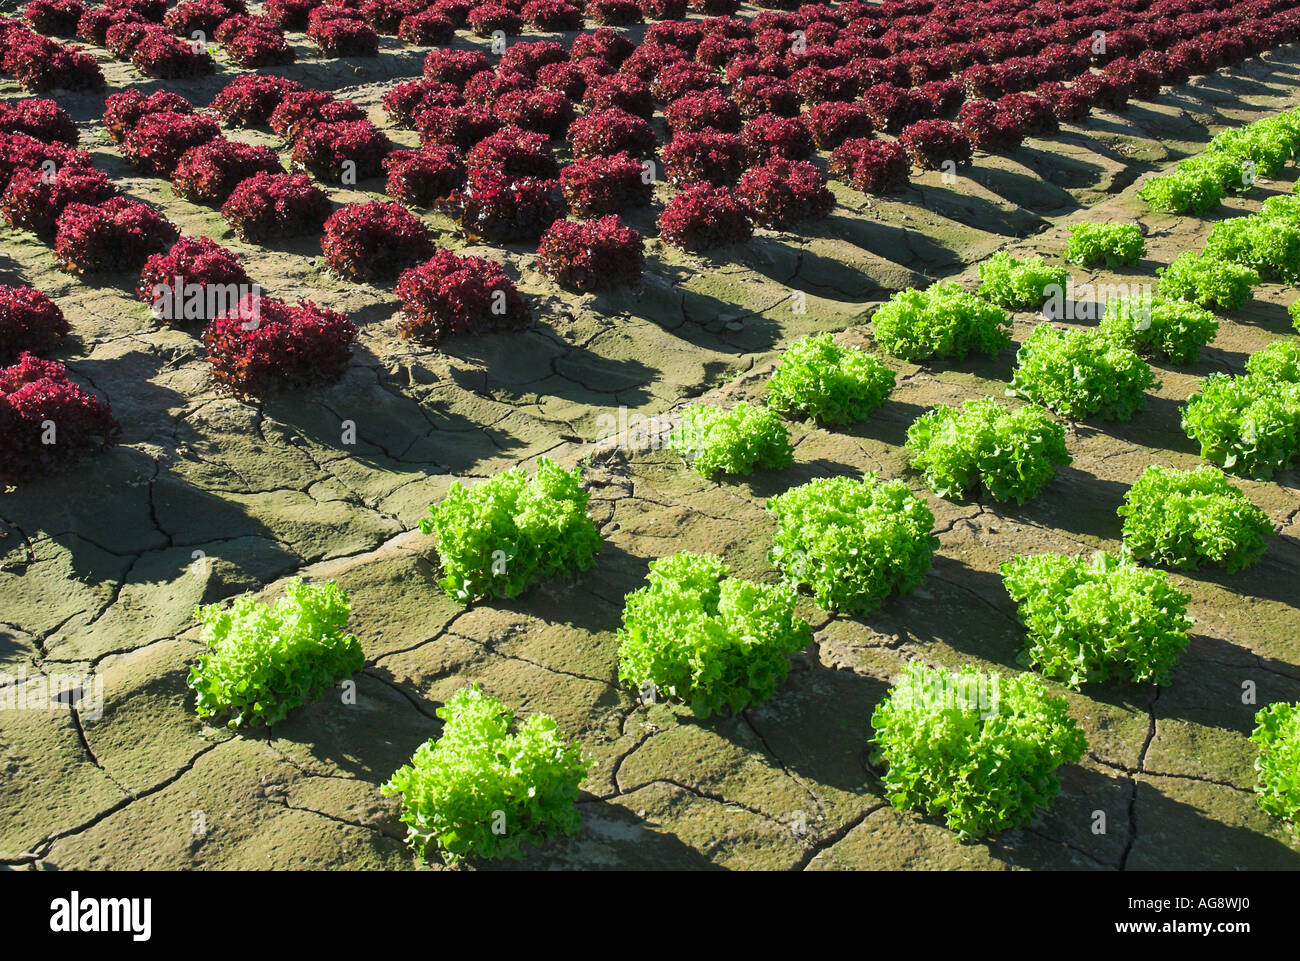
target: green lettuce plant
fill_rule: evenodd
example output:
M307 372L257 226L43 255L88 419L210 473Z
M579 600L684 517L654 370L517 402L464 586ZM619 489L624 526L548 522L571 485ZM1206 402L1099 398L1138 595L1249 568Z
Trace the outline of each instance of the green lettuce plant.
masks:
M716 557L685 552L651 562L646 586L628 595L619 636L619 679L643 694L684 701L697 716L705 717L718 712L734 714L769 698L788 673L790 655L811 643L811 628L795 614L796 594L784 585L763 585L728 576L727 566Z
M1048 295L1048 289L1054 287L1064 292L1069 279L1067 268L1049 265L1040 257L1031 257L1021 260L1002 250L978 266L981 283L978 294L982 298L1007 310L1020 310L1038 308Z
M1233 474L1264 479L1285 468L1300 451L1300 385L1252 374L1237 376L1215 373L1202 380L1199 391L1188 398L1183 407L1181 423L1186 435L1200 443L1201 457Z
M1059 793L1058 767L1078 762L1087 749L1086 736L1068 713L1065 698L1051 696L1042 679L1028 673L1009 678L997 672L984 673L969 665L953 673L912 661L872 713L873 764L884 769L881 782L892 806L944 817L949 828L966 837L979 837L1028 823L1038 809L1048 806Z
M1145 389L1159 385L1150 367L1132 350L1118 345L1097 330L1059 330L1041 323L1020 347L1009 391L1071 419L1095 416L1105 420L1126 421L1145 407Z
M1256 727L1250 738L1260 748L1255 763L1257 776L1256 791L1260 805L1268 813L1276 817L1294 822L1300 814L1300 703L1277 702L1256 713Z
M381 791L402 796L402 820L407 826L407 842L422 860L438 856L449 865L471 855L487 859L503 857L522 858L524 846L576 833L581 823L574 804L591 762L584 758L577 742L566 741L553 718L535 713L516 726L514 712L475 685L458 691L436 712L443 722L442 734L418 747L408 764L397 770Z
M1104 265L1108 267L1133 266L1139 263L1145 251L1145 242L1140 226L1135 223L1080 223L1070 227L1070 233L1065 254L1065 261L1088 267Z
M358 639L345 630L351 607L347 596L334 581L310 585L297 578L286 582L283 597L268 605L249 595L238 598L228 608L217 604L197 607L195 615L202 627L207 647L189 673L188 685L195 693L197 714L205 718L229 714L229 728L275 723L285 718L290 710L315 699L362 668L365 660Z
M1144 356L1165 356L1172 364L1183 365L1195 362L1201 349L1216 336L1219 325L1217 318L1210 312L1190 302L1159 297L1122 295L1107 301L1105 313L1099 327L1102 333L1114 343Z
M1017 557L1001 566L1004 587L1019 606L1017 614L1028 630L1022 661L1039 669L1046 677L1059 678L1075 689L1085 682L1102 682L1115 673L1134 683L1152 681L1164 685L1188 641L1187 629L1194 623L1185 613L1190 598L1170 584L1164 572L1139 567L1129 556L1099 552L1090 559L1051 554Z
M1186 251L1178 256L1169 266L1156 269L1159 277L1157 292L1164 297L1191 302L1205 308L1213 307L1226 311L1238 309L1250 299L1253 286L1260 282L1259 274L1251 267L1201 253Z
M486 597L514 598L539 579L592 567L602 540L586 510L590 494L582 488L579 468L566 471L544 456L531 479L523 468L508 469L470 488L456 481L441 502L428 508L432 516L421 520L420 531L435 535L443 573L439 583L453 597L464 604Z
M994 355L1010 344L1009 324L1005 313L1001 308L965 291L958 284L936 284L925 290L909 289L897 293L876 311L873 319L875 341L885 352L909 361L920 361L936 357L962 359L972 353Z
M913 453L911 466L924 474L927 486L939 497L960 497L977 487L983 487L995 500L1023 502L1036 496L1054 476L1058 467L1072 462L1066 447L1064 426L1050 419L1042 409L1028 404L1011 410L990 398L967 401L958 409L944 404L920 416L907 431L906 448Z
M1267 538L1275 532L1270 518L1219 470L1206 464L1190 472L1154 465L1148 467L1127 493L1118 513L1123 520L1123 543L1135 558L1144 558L1177 568L1194 569L1204 564L1216 564L1231 572L1250 566L1264 554Z
M734 475L749 475L757 468L780 469L789 465L793 459L793 449L789 442L786 428L774 411L742 402L729 410L710 405L692 405L682 410L681 423L670 435L669 446L686 456L701 476L709 478L719 473Z
M1253 269L1263 281L1290 283L1300 279L1300 221L1279 217L1252 215L1223 221L1212 228L1202 252L1204 258L1228 262Z
M1276 340L1253 354L1247 359L1246 366L1248 373L1262 379L1290 383L1300 383L1300 341L1288 340Z
M886 364L858 349L837 344L829 333L804 337L794 342L783 354L781 363L768 382L767 403L773 409L785 415L800 414L830 425L850 424L862 421L889 397L895 386L895 374Z
M779 520L770 559L792 585L808 585L823 609L866 613L878 607L889 595L909 592L923 580L939 541L931 534L934 518L928 506L901 481L878 481L873 473L861 480L845 477L819 478L767 500L767 510Z

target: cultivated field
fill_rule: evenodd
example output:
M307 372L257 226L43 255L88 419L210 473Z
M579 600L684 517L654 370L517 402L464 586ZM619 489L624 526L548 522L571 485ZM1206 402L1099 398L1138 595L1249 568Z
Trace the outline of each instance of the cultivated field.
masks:
M1026 826L963 842L938 818L892 808L868 759L872 711L908 661L1020 672L1024 632L997 569L1014 555L1118 550L1122 497L1149 464L1196 468L1201 452L1180 428L1181 404L1211 372L1239 373L1251 352L1293 336L1290 285L1261 283L1190 366L1152 361L1160 383L1131 422L1066 421L1072 463L1027 504L935 497L909 467L903 444L909 424L934 405L1005 394L1020 344L1044 318L1035 310L1014 313L1011 345L995 356L907 363L875 349L871 314L896 291L952 279L974 291L980 262L998 250L1060 262L1073 223L1139 223L1147 248L1136 267L1072 269L1074 284L1156 284L1156 269L1203 245L1212 226L1291 191L1296 167L1202 216L1155 213L1137 191L1220 133L1300 104L1300 45L1290 44L1090 116L1003 154L980 151L955 173L913 170L906 190L872 195L832 177L830 216L694 255L659 237L655 220L677 187L657 181L654 204L621 215L646 238L644 275L622 289L569 293L537 269L536 242L475 243L442 211L415 209L439 246L499 261L533 311L526 329L452 337L435 347L401 336L393 281L357 282L329 272L317 235L252 244L236 237L218 210L176 197L167 179L129 164L102 124L106 92L172 90L202 109L241 71L218 51L214 75L160 80L92 45L108 89L47 93L77 122L79 145L128 197L155 205L187 236L208 237L238 254L249 275L272 296L344 312L359 329L348 367L337 383L240 399L216 388L198 327L160 325L134 292L139 271L68 274L54 262L50 238L7 227L0 236L0 284L39 288L60 306L73 331L53 353L75 381L109 402L124 433L110 449L0 494L0 670L9 675L91 674L102 682L102 710L7 710L0 714L0 864L24 868L416 868L394 798L378 788L441 728L434 710L472 682L523 715L549 714L594 762L577 803L583 826L508 868L946 869L1300 868L1296 831L1258 807L1251 733L1260 706L1300 698L1300 478L1293 466L1265 480L1233 478L1279 529L1259 563L1230 575L1211 568L1168 575L1190 598L1191 640L1167 683L1050 684L1088 737L1083 760L1060 767L1061 794ZM771 698L734 716L697 717L679 703L644 704L617 678L620 614L653 559L685 550L721 555L735 576L775 585L766 499L815 477L903 478L933 512L939 545L923 584L866 615L832 614L799 597L815 636ZM187 678L203 646L194 608L249 592L272 600L292 576L341 585L366 659L350 698L334 690L268 727L232 730L198 718ZM417 524L456 481L471 483L544 456L581 470L603 546L591 571L542 581L516 599L461 604L439 587L439 554ZM792 466L706 481L661 442L687 403L762 402L766 382L792 340L823 331L883 358L898 375L896 392L864 422L841 428L789 421ZM419 76L428 48L383 35L377 57L317 58L301 30L286 31L298 61L261 70L357 103L397 146L419 147L420 134L393 124L380 103L396 82ZM334 205L390 199L380 177L322 185ZM227 137L289 153L279 136L255 127L222 130ZM463 29L449 46L470 50L486 43ZM523 39L572 39L531 29ZM6 77L0 95L27 95ZM829 150L810 158L826 174Z

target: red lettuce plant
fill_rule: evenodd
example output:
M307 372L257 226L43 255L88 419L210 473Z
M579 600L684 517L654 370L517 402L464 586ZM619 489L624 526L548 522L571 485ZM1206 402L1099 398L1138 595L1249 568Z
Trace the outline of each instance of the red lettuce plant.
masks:
M941 169L945 163L950 162L958 166L968 164L972 156L973 149L970 139L954 124L941 120L921 120L909 126L900 134L898 142L902 145L912 163L922 169Z
M173 171L171 180L173 191L180 196L195 203L219 206L224 203L238 184L248 178L263 172L273 174L284 172L277 153L268 147L234 142L221 136L207 143L192 148L184 154Z
M760 163L770 158L781 158L789 160L805 160L814 153L814 143L807 126L801 118L762 114L748 121L741 132L741 138L751 163Z
M519 70L492 70L481 72L470 78L464 85L463 94L468 102L489 106L494 105L498 98L510 92L536 90L537 86L536 80L529 74Z
M422 11L405 16L401 21L398 28L398 36L410 43L420 46L432 46L448 42L453 39L456 25L453 21L435 10L427 9Z
M787 81L771 75L758 74L741 78L732 87L732 97L744 117L753 117L765 113L785 117L799 116L802 101L797 91Z
M466 155L466 168L470 175L482 172L495 173L509 179L528 177L547 180L558 177L558 166L545 135L510 126L502 129L478 142Z
M874 129L868 109L863 104L832 102L814 105L805 114L807 124L818 148L832 150L850 139L870 138Z
M79 20L77 28L77 37L85 42L107 47L107 33L110 28L118 24L146 22L140 15L130 10L104 8L88 9Z
M311 24L307 30L307 35L323 57L364 57L378 55L378 36L370 26L362 22L342 19L334 19Z
M508 36L515 36L523 32L524 22L519 13L504 4L492 2L481 3L470 11L468 18L468 25L477 36L489 37L498 30Z
M338 276L364 281L381 280L397 276L401 271L426 258L434 251L429 230L421 220L397 203L373 201L368 203L347 205L332 214L325 222L321 244L327 266Z
M582 158L625 152L635 157L644 158L652 156L657 146L657 140L650 124L643 119L618 108L611 108L604 110L594 111L577 118L569 128L568 139L573 155Z
M710 89L705 91L692 91L669 104L664 111L665 124L671 133L686 132L697 132L707 129L730 133L740 132L741 115L737 106L718 89Z
M536 79L540 89L558 92L572 102L580 101L585 94L588 84L585 73L573 62L543 65L537 72Z
M881 83L873 86L865 91L862 102L866 109L875 129L895 134L920 118L923 105L921 99L914 91L901 88L889 83Z
M450 83L460 87L471 77L485 70L491 70L491 62L482 50L468 50L434 49L426 57L423 64L423 74L426 79L437 82Z
M325 309L303 299L294 305L251 293L234 309L219 316L206 327L202 338L214 379L221 388L241 397L263 396L275 390L293 390L336 381L345 371L358 328L343 314Z
M416 150L398 150L391 153L384 160L384 168L387 173L386 192L401 203L414 207L429 207L439 200L449 196L464 185L466 177L466 166L459 152L451 145L431 144Z
M497 69L503 72L512 71L522 72L533 78L540 67L554 63L566 62L570 59L569 52L563 44L553 41L532 41L509 44L501 56Z
M42 355L54 350L62 339L70 333L70 328L60 308L44 293L32 287L0 286L0 363L11 364L23 353Z
M644 245L640 234L622 223L617 216L610 214L596 220L580 221L556 220L540 238L538 250L538 269L564 288L579 291L631 286L639 280L644 266Z
M527 305L500 265L484 258L469 256L462 257L440 248L429 261L403 272L394 290L402 304L402 318L398 327L403 336L436 345L449 336L521 328L532 319Z
M195 32L199 32L206 38L213 38L219 25L224 21L232 17L236 12L218 0L182 0L165 13L163 24L176 36L190 39Z
M652 94L662 103L669 103L690 92L712 89L721 86L721 81L715 72L704 66L690 61L676 61L665 65L656 73L650 85Z
M845 141L830 154L830 171L833 176L864 192L883 193L904 190L909 184L910 164L905 150L900 144L872 138L854 138Z
M52 100L37 98L25 98L17 100L0 102L0 129L7 133L24 133L40 141L61 143L74 148L79 139L76 127L70 116Z
M252 283L237 256L208 238L181 237L167 252L150 255L144 264L136 288L137 298L150 305L154 317L167 323L177 323L189 320L209 321L229 309L233 308L249 293Z
M128 161L145 170L170 178L181 157L191 148L208 142L221 135L217 122L208 116L190 113L161 112L144 114L122 140L121 152Z
M1025 93L1013 93L1002 96L997 103L999 113L1008 117L1028 135L1047 135L1059 131L1059 124L1053 111L1051 102L1043 97Z
M248 242L263 242L275 238L295 237L319 233L331 211L329 197L308 175L260 173L241 182L235 187L221 209L222 216L237 236Z
M632 55L638 47L624 35L608 28L603 27L575 37L571 45L571 59L575 61L590 57L597 57L616 67L620 65Z
M662 21L679 21L685 18L687 10L687 0L638 0L638 4L644 19Z
M333 95L325 91L308 90L285 94L280 103L272 112L269 119L270 129L288 143L295 141L300 131L315 124L354 122L366 119L365 111L352 101L335 99Z
M106 99L102 122L111 139L119 144L145 115L158 113L189 114L194 113L194 107L188 100L173 92L161 90L147 96L136 89L132 88L120 93L109 95Z
M435 107L424 111L416 121L422 144L447 144L466 152L479 142L502 128L501 122L489 108L476 104L467 104L459 107Z
M395 84L382 97L383 108L392 122L402 127L414 127L424 111L438 107L459 106L465 103L459 88L453 84L422 79Z
M957 124L966 135L975 148L991 152L1012 152L1020 146L1024 138L1024 128L1010 113L999 110L996 103L985 100L965 102L957 116Z
M698 133L678 133L665 147L662 153L667 179L676 186L703 182L719 186L735 182L747 165L748 151L738 135L706 130Z
M635 0L588 0L585 9L586 17L596 23L608 26L626 26L642 22L641 8Z
M214 60L204 47L196 50L194 42L182 40L159 29L151 29L142 36L134 46L131 55L132 62L144 75L164 79L173 79L204 76L215 71Z
M223 43L223 48L229 58L239 66L250 69L273 65L292 63L296 58L295 51L278 31L255 27L238 32Z
M54 36L75 36L78 23L86 9L78 0L32 0L23 8L23 17L37 33Z
M149 205L118 196L94 206L74 203L64 209L57 222L55 245L55 259L62 269L77 274L105 271L136 271L150 254L166 249L179 237L179 229Z
M507 126L512 126L545 135L550 138L562 137L576 116L573 106L562 93L543 90L517 91L504 94L495 102L494 109Z
M579 217L587 218L620 212L628 208L649 205L653 194L653 183L648 177L641 161L624 152L611 155L575 160L560 170L560 186L569 211Z
M531 0L522 6L522 16L529 25L539 30L549 32L561 32L581 29L584 21L582 12L578 7L560 0Z
M776 158L746 172L740 179L735 194L749 209L751 220L758 225L774 228L785 228L801 221L823 218L834 208L835 200L820 172L811 163Z
M248 74L240 77L228 84L213 100L211 106L221 117L224 124L233 127L247 127L267 124L273 112L288 94L302 92L304 88L298 82L284 78L258 74Z
M1076 87L1067 87L1061 83L1049 81L1039 86L1036 91L1039 96L1047 100L1058 122L1078 122L1087 118L1091 111L1092 101L1090 95Z
M67 167L91 167L90 155L82 151L70 149L59 143L46 143L22 133L2 133L0 137L0 191L7 187L11 180L19 171L38 170L45 173L57 172Z
M550 224L563 215L563 201L557 181L528 177L512 179L492 170L470 171L465 189L453 194L442 208L457 221L466 236L496 243L519 241L535 241Z
M648 84L631 74L615 74L608 76L589 79L581 104L589 113L615 108L625 111L648 121L654 116L655 103Z
M101 169L74 165L58 168L51 174L43 169L20 170L13 175L0 200L0 213L10 226L45 236L53 234L59 215L71 204L97 205L117 195L117 188Z
M105 402L71 382L64 364L40 359L30 353L22 353L17 364L0 370L0 487L15 485L66 467L86 456L116 442L122 430Z
M743 243L752 236L752 226L746 206L727 188L701 184L680 191L671 199L660 216L658 223L661 236L669 243L688 252L701 252L713 248Z
M348 122L326 123L306 126L294 140L291 156L291 166L295 172L309 172L320 179L337 183L347 181L352 174L357 181L383 175L382 161L392 146L387 136L367 119Z

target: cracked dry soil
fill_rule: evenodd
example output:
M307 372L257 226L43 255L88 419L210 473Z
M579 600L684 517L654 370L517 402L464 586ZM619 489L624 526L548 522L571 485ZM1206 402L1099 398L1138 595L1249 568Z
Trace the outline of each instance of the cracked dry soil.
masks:
M351 314L362 330L349 372L334 388L248 405L213 391L194 331L155 327L124 274L77 280L54 270L47 246L8 230L0 247L0 282L33 284L57 298L77 336L62 354L74 377L110 399L126 433L121 445L77 470L0 496L0 672L92 672L103 681L103 712L7 711L0 721L0 864L29 868L413 868L394 805L377 787L439 728L433 711L455 690L474 681L521 712L547 711L594 757L577 838L533 850L523 868L1300 868L1300 840L1255 805L1250 732L1255 706L1241 703L1242 682L1256 683L1259 703L1300 699L1300 506L1296 471L1244 487L1282 529L1263 560L1245 573L1172 575L1192 595L1195 635L1168 688L1110 683L1065 693L1092 746L1083 763L1062 769L1062 795L1028 827L964 845L939 823L888 807L865 764L870 711L907 659L1015 670L1022 634L996 568L1015 553L1115 548L1122 494L1150 462L1190 468L1199 458L1178 427L1178 405L1211 370L1239 371L1247 354L1288 330L1286 289L1263 286L1192 368L1159 370L1163 383L1131 424L1077 423L1068 438L1075 462L1025 507L929 499L941 545L924 586L867 617L829 616L802 602L817 635L774 698L738 717L701 721L670 705L641 706L616 684L616 634L624 595L640 584L650 559L687 548L721 554L737 575L769 581L767 497L816 476L871 471L910 479L900 447L908 423L933 404L1003 393L1017 345L993 359L921 367L895 362L900 388L869 422L839 432L792 424L796 464L737 483L706 483L667 450L622 451L593 443L604 417L669 415L690 399L755 400L785 343L827 329L867 347L869 311L905 285L974 277L973 265L997 249L1060 255L1068 222L1135 218L1148 232L1148 258L1131 271L1076 275L1076 282L1154 282L1154 269L1203 241L1212 220L1153 215L1134 196L1144 177L1199 149L1214 132L1294 105L1300 86L1300 50L1290 47L1026 145L1009 158L980 155L955 186L927 173L899 198L870 199L832 181L838 205L830 219L798 235L760 230L751 244L703 262L650 239L644 282L618 295L564 296L537 273L526 249L471 248L502 260L539 318L527 333L454 342L439 354L398 339L392 289L346 285L324 273L314 239L273 249L239 243L212 211L188 204L124 164L98 126L103 97L63 96L96 160L133 196L160 204L187 234L208 235L239 251L254 279L285 300L303 296ZM200 645L192 608L250 590L269 597L290 575L337 579L354 601L352 625L368 655L353 707L330 695L265 731L237 735L198 722L184 680ZM516 602L460 607L437 589L434 551L415 525L454 480L480 478L544 454L583 468L605 544L595 569L571 581L542 583ZM419 73L419 59L389 43L372 65L306 62L279 71L355 99L399 142L414 136L388 127L378 101L393 77ZM203 83L169 85L203 105L231 78L229 70ZM1247 211L1291 183L1267 183L1217 216ZM329 190L336 203L381 197L379 182ZM424 214L444 246L464 247L448 220ZM104 61L109 82L147 87L116 61ZM341 421L355 421L358 443L341 443ZM1016 316L1018 345L1037 318ZM268 135L236 130L234 137L272 144Z

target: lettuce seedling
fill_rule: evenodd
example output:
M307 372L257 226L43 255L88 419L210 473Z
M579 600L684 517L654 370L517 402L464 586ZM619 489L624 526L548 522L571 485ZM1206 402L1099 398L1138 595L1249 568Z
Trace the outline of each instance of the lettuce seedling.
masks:
M873 315L875 341L889 354L911 361L921 361L936 357L962 359L971 353L994 355L1010 344L1009 324L1004 311L999 307L963 290L956 284L934 284L924 291L910 288L897 293Z
M1209 311L1183 300L1171 300L1161 297L1137 297L1122 295L1107 301L1105 314L1099 326L1102 333L1114 343L1144 356L1165 356L1171 364L1182 365L1196 362L1200 349L1216 336L1219 325L1217 318Z
M669 447L684 453L702 477L709 478L718 473L733 475L750 475L755 468L782 469L793 461L793 449L789 442L785 426L774 411L742 402L730 410L706 405L692 405L683 410L679 427L670 434Z
M1042 305L1052 287L1064 292L1068 282L1068 272L1065 268L1049 265L1040 257L1032 257L1021 260L1002 250L995 254L979 266L981 285L978 293L981 298L1008 310L1035 309Z
M1256 727L1250 738L1260 748L1255 763L1257 781L1255 789L1261 806L1266 812L1276 817L1294 822L1300 814L1300 703L1279 702L1270 705L1256 713Z
M1187 630L1194 622L1185 614L1190 597L1169 584L1166 573L1139 567L1130 556L1099 552L1091 559L1051 554L1017 557L1000 567L1007 593L1019 604L1018 615L1029 631L1021 661L1038 668L1046 677L1059 678L1076 690L1083 682L1103 682L1115 672L1132 681L1165 684L1188 640Z
M924 474L927 485L939 497L958 498L980 485L996 500L1022 503L1036 496L1055 475L1057 467L1072 462L1066 447L1064 426L1050 419L1042 409L1028 404L1012 411L990 398L965 402L960 409L942 405L920 416L908 429L906 447L913 452L911 466Z
M320 697L324 692L361 669L365 661L358 639L345 630L350 611L348 596L332 581L312 586L295 577L285 584L284 595L273 604L263 604L250 595L238 598L230 608L212 604L195 609L208 647L191 669L188 685L195 692L197 713L204 718L229 714L229 728L277 723L296 707Z
M1071 419L1095 416L1105 420L1126 421L1145 407L1145 389L1158 385L1150 367L1134 351L1118 345L1096 330L1060 330L1041 323L1018 350L1018 361L1008 393L1018 395Z
M1123 541L1134 557L1191 570L1205 563L1220 565L1230 572L1250 566L1264 554L1267 538L1274 534L1274 526L1264 512L1253 503L1241 489L1231 484L1222 472L1207 464L1191 472L1151 465L1128 491L1118 513L1123 519Z
M1065 261L1089 267L1104 265L1108 267L1133 266L1139 263L1145 251L1145 243L1140 226L1134 223L1080 223L1071 227L1065 255Z
M888 398L895 386L895 373L887 365L859 349L838 344L827 333L801 338L789 346L768 383L767 402L771 408L785 415L802 414L829 425L853 424L862 421Z
M1183 407L1181 425L1186 434L1200 444L1202 458L1236 475L1267 479L1275 471L1284 469L1300 451L1300 385L1253 374L1238 376L1214 373L1203 380L1199 391L1188 398Z
M698 717L720 712L733 714L769 698L788 673L790 655L812 642L811 628L795 614L796 593L784 585L763 585L728 576L727 566L716 557L683 552L651 562L646 586L628 595L619 636L619 679L643 694L684 701Z
M507 470L471 488L455 482L442 502L428 508L433 517L420 520L420 531L435 534L443 572L439 584L453 597L465 604L486 597L514 598L539 579L590 568L602 540L586 510L590 494L582 488L579 468L567 471L543 456L532 479L522 467Z
M381 791L402 796L402 821L408 826L407 843L422 860L437 855L449 865L471 855L487 859L502 857L522 858L525 844L539 844L555 836L576 834L581 822L574 804L591 762L584 758L577 742L566 742L554 719L537 713L516 726L514 712L475 685L456 692L437 713L444 723L441 735L417 748L409 764L397 770Z
M873 764L885 766L882 781L888 800L897 808L944 815L948 827L964 838L983 836L1027 823L1038 809L1048 806L1059 792L1058 767L1079 762L1087 748L1086 736L1069 714L1065 698L1051 696L1042 679L1028 673L1008 678L997 672L984 673L969 664L952 673L913 661L872 713Z
M861 480L845 477L817 478L768 500L766 509L779 519L773 547L769 553L770 560L794 586L808 585L823 609L867 613L879 606L888 596L912 591L924 578L939 540L931 535L934 518L927 505L900 480L878 481L873 473Z

